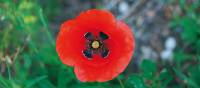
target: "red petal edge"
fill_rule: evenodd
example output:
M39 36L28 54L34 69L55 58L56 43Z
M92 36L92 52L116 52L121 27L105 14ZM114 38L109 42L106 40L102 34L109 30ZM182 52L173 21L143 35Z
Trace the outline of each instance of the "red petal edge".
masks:
M108 81L114 78L122 72L123 72L129 63L133 54L133 52L135 45L134 38L131 29L124 23L120 21L116 21L114 17L110 12L104 10L100 10L92 9L94 10L89 10L80 14L76 19L67 21L63 23L60 29L61 29L58 35L56 43L56 49L60 58L63 63L70 66L74 66L74 70L77 77L80 81L85 82L95 82L93 81L103 82ZM102 31L109 35L110 39L105 41L107 45L111 52L110 51L110 56L104 60L104 59L98 56L94 56L94 60L89 61L88 59L83 56L81 51L84 49L84 45L85 41L83 37L84 33L88 32L89 31L97 35L99 31Z

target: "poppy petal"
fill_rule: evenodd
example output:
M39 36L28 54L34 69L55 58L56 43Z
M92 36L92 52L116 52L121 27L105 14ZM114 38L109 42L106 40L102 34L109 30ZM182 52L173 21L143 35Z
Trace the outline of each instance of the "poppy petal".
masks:
M134 40L134 38L130 28L124 23L120 21L115 20L114 16L109 12L104 10L100 10L92 9L94 10L89 10L80 14L79 16L72 20L66 22L62 24L61 29L58 35L56 43L56 49L60 58L63 63L70 66L74 66L74 70L77 77L80 81L87 82L85 81L91 82L96 81L100 82L104 82L112 79L124 71L131 59L135 45ZM86 40L90 40L95 37L93 36L99 36L104 43L105 50L98 54L93 54L90 50L89 52L86 46ZM89 60L88 57L93 57ZM87 50L87 52L85 51L83 50Z
M82 55L82 51L84 47L84 42L85 44L84 37L82 36L77 36L78 34L76 36L76 31L80 29L76 27L76 21L72 20L71 20L69 21L64 22L61 26L60 31L57 37L56 45L56 49L60 58L63 63L68 65L70 66L74 66L72 65L76 64L76 60L81 57L78 56ZM83 32L82 35L84 35ZM81 52L78 52L79 51Z
M112 31L110 35L112 35L112 36L110 40L112 42L107 42L111 52L110 51L110 56L107 57L109 58L105 58L110 60L105 64L105 65L97 67L92 66L85 63L80 63L75 66L75 72L78 79L84 82L87 81L92 82L90 81L95 81L104 82L112 79L121 73L127 66L131 59L133 52L133 50L135 46L133 41L134 41L133 35L130 28L124 23L119 21L116 25L118 25L117 28ZM113 33L116 32L117 32L117 34ZM112 38L113 37L118 37L116 38ZM116 43L119 42L121 43Z
M116 21L113 15L109 12L105 10L101 10L94 9L90 10L89 10L85 12L83 12L78 16L77 16L75 20L76 20L80 28L82 28L86 29L99 31L103 29L107 28L115 24ZM95 33L96 35L99 33Z

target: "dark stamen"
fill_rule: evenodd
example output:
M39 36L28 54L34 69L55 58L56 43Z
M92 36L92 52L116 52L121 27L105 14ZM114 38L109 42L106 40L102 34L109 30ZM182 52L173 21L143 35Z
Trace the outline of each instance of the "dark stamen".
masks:
M105 58L108 56L109 52L110 51L106 48L104 48L103 50L102 48L101 55L104 59Z
M107 49L105 42L104 44L104 40L108 39L109 37L108 35L103 32L99 32L99 35L97 36L93 35L91 32L87 32L86 34L85 32L84 38L85 36L86 40L88 40L86 43L86 49L82 51L83 55L89 60L92 60L93 56L93 54L99 54L102 58L106 58L109 54L110 52L108 48Z
M100 32L99 35L101 39L101 40L105 40L109 38L110 37L106 34L102 32Z
M84 50L83 52L84 56L88 58L92 58L92 50Z
M87 32L84 36L86 39L92 41L94 39L94 35L90 32Z

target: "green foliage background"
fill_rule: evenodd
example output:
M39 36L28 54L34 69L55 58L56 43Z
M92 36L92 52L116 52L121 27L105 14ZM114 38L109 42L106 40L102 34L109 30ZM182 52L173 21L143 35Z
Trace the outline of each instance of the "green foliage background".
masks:
M183 45L177 47L173 61L173 63L163 62L159 63L148 60L143 60L139 67L139 72L135 73L129 73L127 78L123 73L117 78L107 82L101 83L93 82L95 83L83 83L77 80L75 76L72 68L62 64L57 55L57 53L55 50L55 39L57 34L55 30L49 28L49 24L51 17L62 13L60 3L57 3L56 0L49 0L45 6L41 5L39 0L0 0L0 67L1 71L0 78L0 88L200 88L200 22L200 0L195 0L198 2L190 4L186 3L186 0L179 0L178 2L181 7L185 12L185 14L180 14L174 13L173 18L170 22L172 29L176 29L178 27L182 27L184 31L180 32L181 42ZM171 4L174 2L170 2L166 4Z

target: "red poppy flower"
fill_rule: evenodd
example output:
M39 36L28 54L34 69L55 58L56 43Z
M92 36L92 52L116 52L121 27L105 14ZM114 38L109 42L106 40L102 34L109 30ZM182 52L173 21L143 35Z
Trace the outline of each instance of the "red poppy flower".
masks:
M83 12L77 17L75 19L69 20L63 23L60 29L60 31L57 38L56 45L56 49L60 58L63 63L70 66L74 66L74 70L77 77L80 81L85 82L94 82L92 81L104 82L110 80L114 78L122 72L124 71L131 59L133 52L135 46L134 39L131 29L124 23L115 19L113 15L110 12L103 10L92 9L85 12Z

